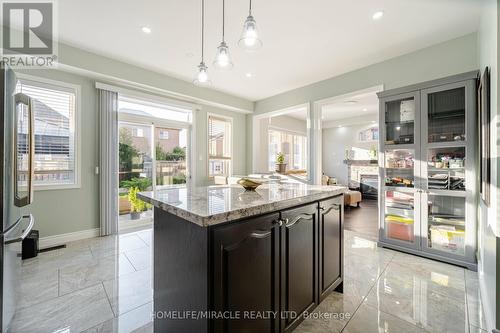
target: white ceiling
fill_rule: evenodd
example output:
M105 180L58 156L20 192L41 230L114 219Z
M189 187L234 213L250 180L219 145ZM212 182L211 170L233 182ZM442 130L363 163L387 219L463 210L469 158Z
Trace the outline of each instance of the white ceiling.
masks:
M211 67L216 48L221 39L221 0L206 0L206 60L213 83L213 88L253 100L257 100L324 79L358 68L473 32L477 30L481 0L362 0L351 1L339 0L313 0L305 1L275 0L271 1L253 0L254 14L264 45L258 53L251 54L241 51L236 45L248 8L248 0L226 1L226 36L235 66L231 72L216 72ZM99 54L190 81L194 76L196 67L200 60L200 0L151 0L147 1L127 0L58 0L60 41ZM376 10L383 10L385 14L381 20L373 21L371 17ZM144 34L141 29L145 24L152 29L151 35ZM248 78L244 75L250 71L254 77Z
M322 113L322 121L325 122L336 121L350 119L361 117L366 117L366 122L370 122L377 117L379 109L379 101L376 92L376 88L373 91L360 93L358 94L354 93L347 97L335 99L330 103L323 105L321 109ZM307 108L302 107L288 112L284 115L304 121L307 119Z
M291 111L284 114L285 115L296 119L303 120L305 121L307 118L307 108L299 108L301 109Z
M359 117L367 117L370 121L376 115L378 115L379 107L379 101L375 92L369 92L338 100L322 107L322 121L334 121Z

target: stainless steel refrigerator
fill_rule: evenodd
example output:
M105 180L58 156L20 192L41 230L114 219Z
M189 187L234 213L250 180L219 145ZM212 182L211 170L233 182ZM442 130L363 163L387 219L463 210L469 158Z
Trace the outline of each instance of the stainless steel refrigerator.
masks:
M33 199L34 159L34 120L32 106L33 101L28 96L21 93L16 93L17 80L14 71L0 64L1 105L0 116L0 212L2 220L2 230L0 236L0 257L1 301L0 306L2 314L0 318L1 322L2 332L6 332L14 315L18 290L17 285L21 277L21 248L22 240L27 237L33 227L35 222L33 217L30 213L30 205Z

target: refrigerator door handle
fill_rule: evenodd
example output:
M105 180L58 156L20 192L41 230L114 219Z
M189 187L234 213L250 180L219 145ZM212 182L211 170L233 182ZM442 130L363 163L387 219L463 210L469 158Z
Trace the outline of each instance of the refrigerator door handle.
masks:
M28 226L23 232L20 236L12 239L5 239L4 243L5 245L20 242L24 240L29 234L34 226L35 222L34 218L32 214L30 214L22 217L17 220L15 224L4 233L6 235L15 228L13 228L13 227L18 225L22 220L28 218L29 222Z
M33 191L34 169L35 141L34 128L34 124L33 101L29 96L22 93L15 94L15 103L16 107L20 104L26 105L28 110L28 137L29 143L28 164L28 168L27 191L26 197L20 198L18 196L18 178L17 174L18 170L17 164L14 169L15 175L14 183L15 187L14 200L16 206L21 207L31 204L33 199ZM14 151L17 155L19 141L18 143L17 133L15 133L14 140Z
M31 204L33 201L33 192L34 188L33 184L34 180L34 168L35 146L35 130L33 106L33 101L30 97L28 104L29 128L30 151L29 152L29 167L28 165L29 170L28 191L28 204ZM31 217L29 222L34 221L30 213Z

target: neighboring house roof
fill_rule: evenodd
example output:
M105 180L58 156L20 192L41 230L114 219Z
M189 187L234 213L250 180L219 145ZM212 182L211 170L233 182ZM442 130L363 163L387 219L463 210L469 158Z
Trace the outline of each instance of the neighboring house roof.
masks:
M71 136L70 135L70 125L69 118L46 105L34 99L35 119L34 127L35 129L35 136L67 137ZM22 131L25 135L27 132L27 128L23 128Z

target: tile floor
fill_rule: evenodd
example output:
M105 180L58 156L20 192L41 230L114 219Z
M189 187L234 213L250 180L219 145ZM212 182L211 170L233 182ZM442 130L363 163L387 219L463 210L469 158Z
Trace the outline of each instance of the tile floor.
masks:
M10 332L56 332L60 333L85 332L152 332L152 298L151 253L152 233L151 228L114 236L84 240L68 244L67 248L42 254L36 258L24 262L19 303ZM336 319L307 319L296 329L296 333L347 332L485 332L485 321L478 293L478 281L475 273L461 268L377 247L375 243L360 234L345 230L345 271L344 294L333 293L316 308L315 312L337 313Z

